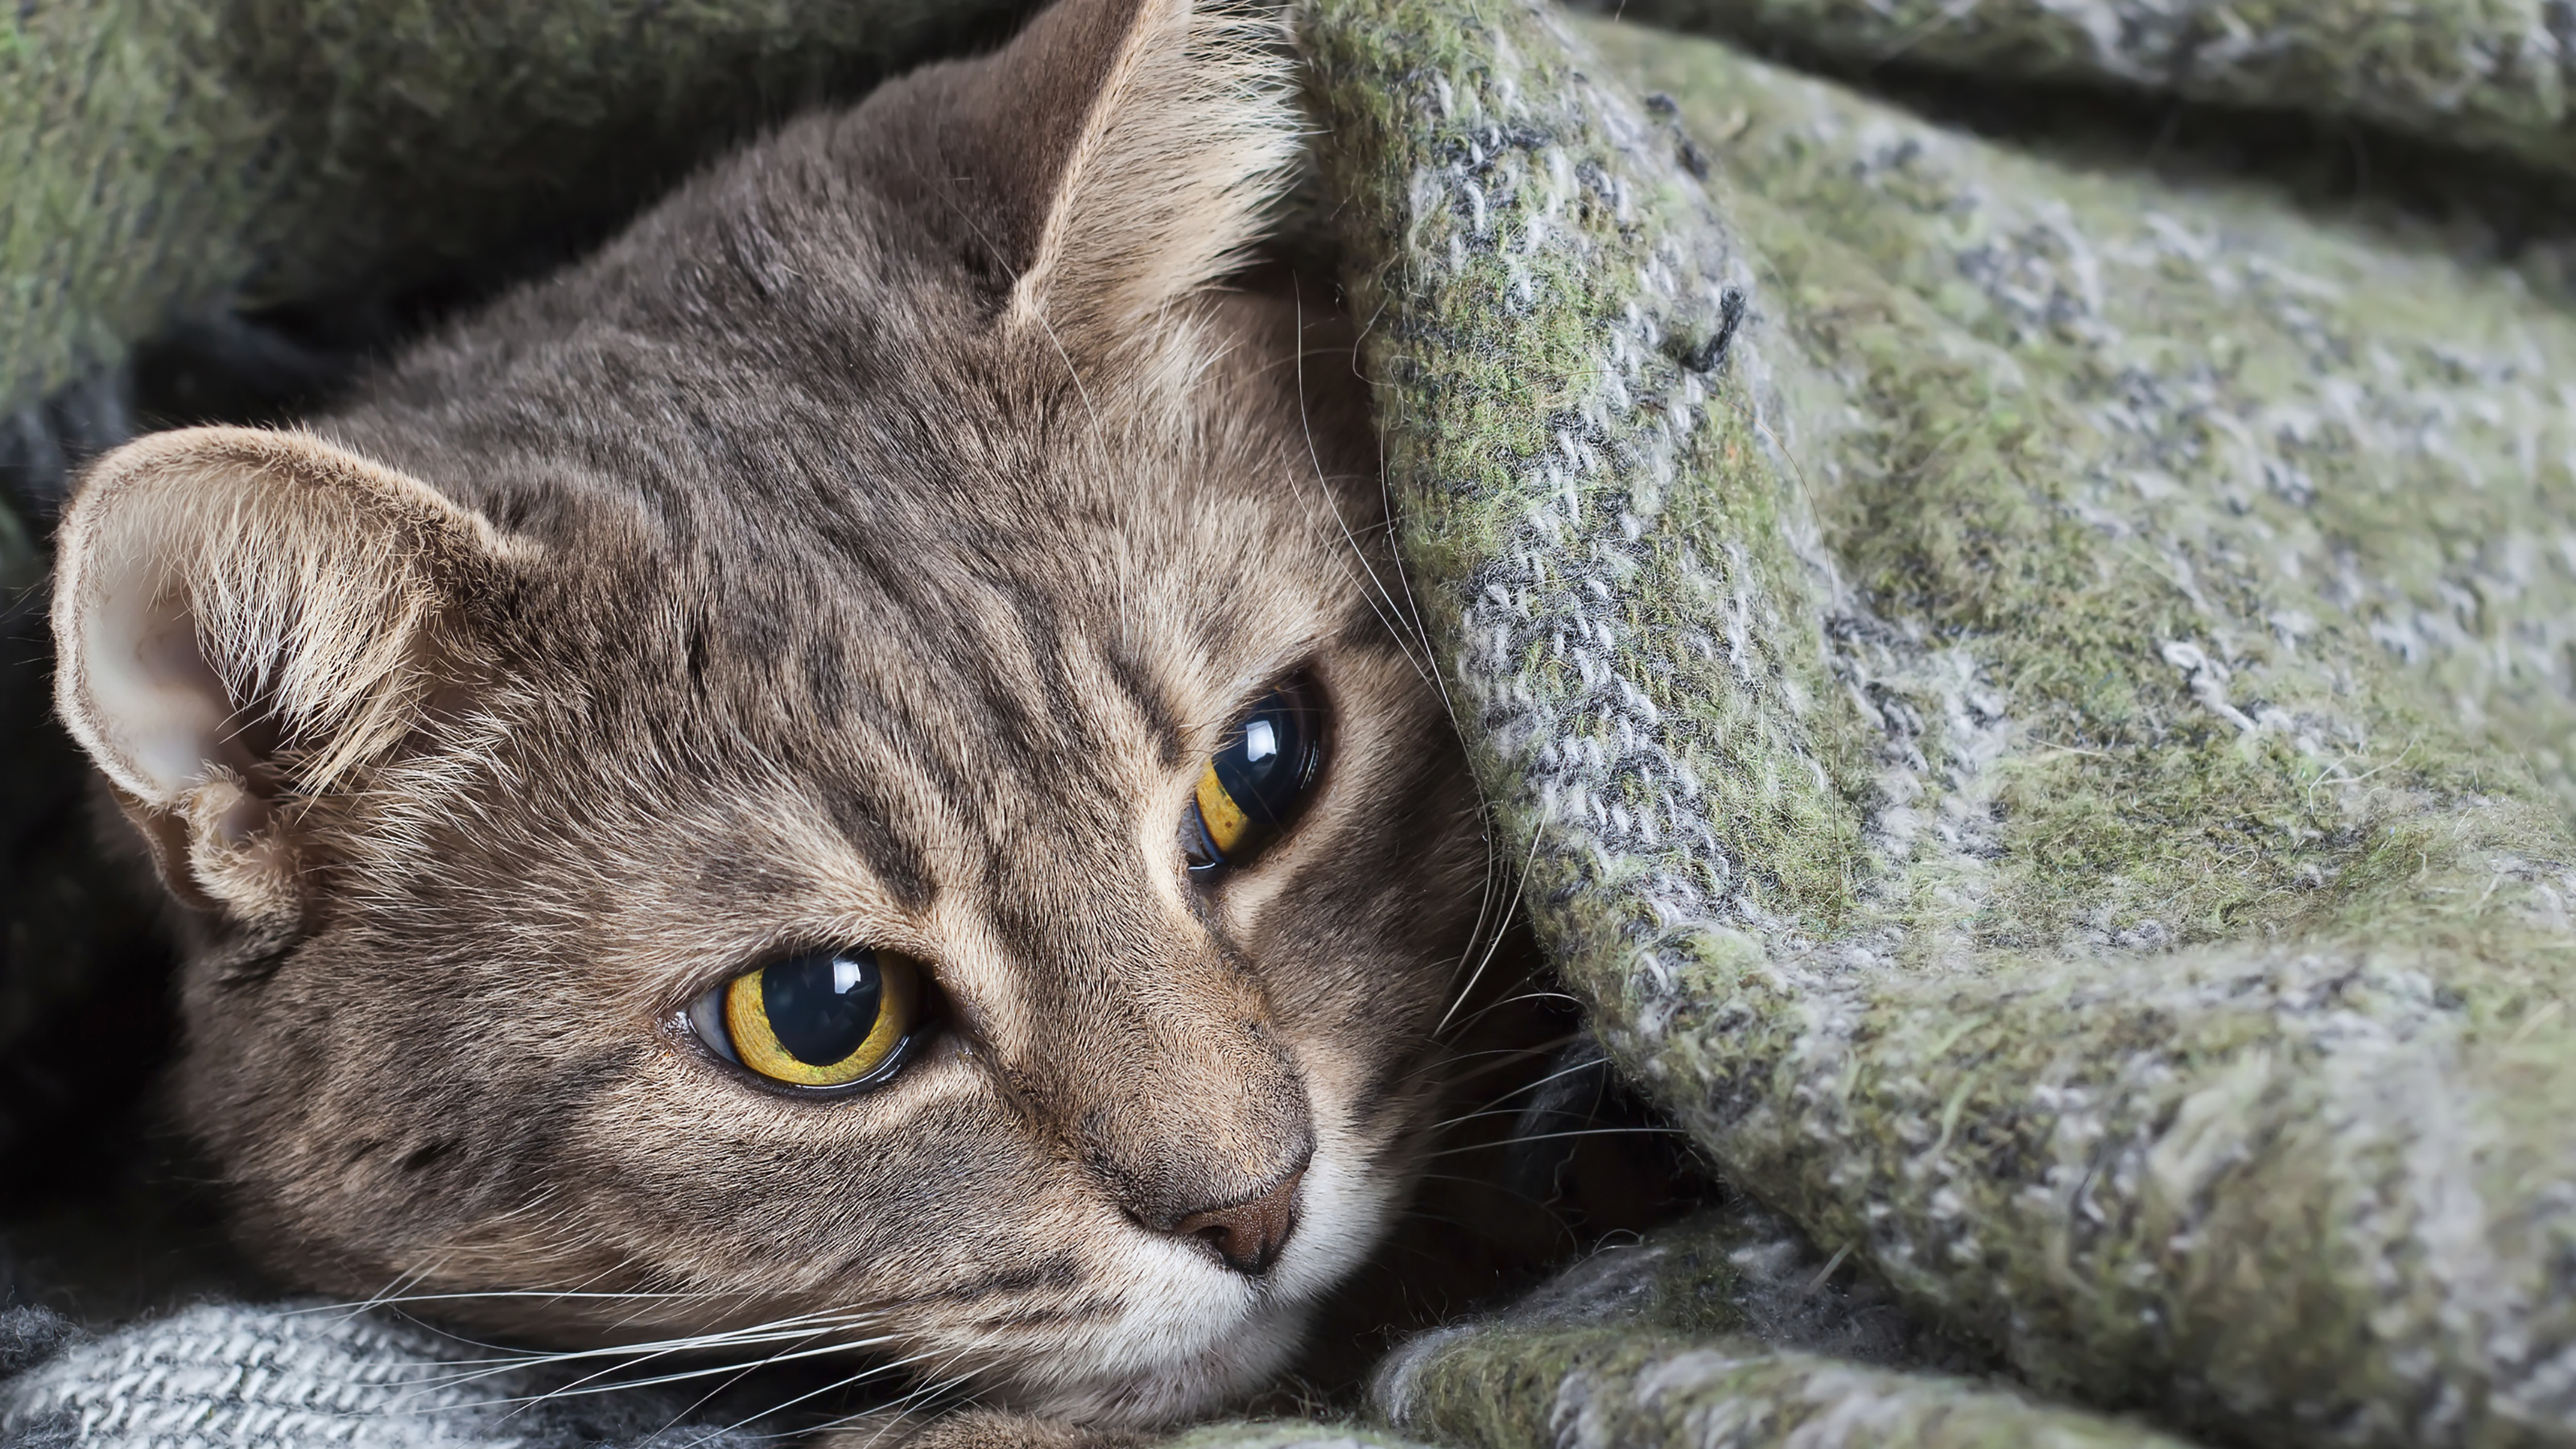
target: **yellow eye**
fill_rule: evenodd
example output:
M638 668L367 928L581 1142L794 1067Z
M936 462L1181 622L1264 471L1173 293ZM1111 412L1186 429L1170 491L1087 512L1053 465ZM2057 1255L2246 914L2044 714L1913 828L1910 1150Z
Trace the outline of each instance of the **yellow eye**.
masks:
M1322 754L1322 717L1308 688L1292 683L1270 693L1253 707L1203 768L1194 793L1192 813L1184 832L1184 849L1195 872L1244 863L1278 836L1296 813L1317 776Z
M850 1086L887 1073L919 1031L922 991L918 965L895 953L862 947L808 952L759 967L705 993L688 1013L693 1029L712 1049L761 1076L792 1085L822 1088Z

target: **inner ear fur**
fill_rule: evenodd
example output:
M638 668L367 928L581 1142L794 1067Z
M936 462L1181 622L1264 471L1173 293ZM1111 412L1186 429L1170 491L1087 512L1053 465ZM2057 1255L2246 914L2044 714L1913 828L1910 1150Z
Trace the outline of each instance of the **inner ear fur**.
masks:
M460 607L502 562L508 547L486 521L423 483L302 432L202 427L156 435L114 450L91 468L61 519L52 618L57 647L57 709L143 828L169 884L185 899L255 915L280 909L294 870L287 807L327 791L390 752L420 722L428 698L460 656Z
M1296 165L1301 134L1283 21L1240 6L1212 7L1183 0L1060 0L977 70L958 103L955 125L996 202L994 240L1014 275L1004 325L1048 330L1067 346L1096 350L1131 337L1170 306L1242 266Z

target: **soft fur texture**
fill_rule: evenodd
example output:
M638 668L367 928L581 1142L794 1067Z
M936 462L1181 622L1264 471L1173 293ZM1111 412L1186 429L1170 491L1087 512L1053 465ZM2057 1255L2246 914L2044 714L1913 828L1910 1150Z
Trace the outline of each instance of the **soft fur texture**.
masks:
M1381 616L1387 557L1372 447L1338 320L1279 284L1214 285L1249 254L1295 145L1277 33L1168 0L1070 0L993 58L932 67L716 166L587 263L434 339L309 432L182 431L103 459L64 514L57 607L61 704L194 913L179 1101L237 1199L244 1239L288 1281L340 1295L417 1298L450 1320L544 1338L705 1338L711 1352L797 1327L987 1399L1084 1422L1161 1423L1243 1395L1282 1366L1308 1313L1386 1234L1435 1098L1430 1036L1477 918L1481 825L1438 695ZM721 1064L679 1019L695 996L779 953L845 942L927 962L945 1019L928 1054L865 1097L798 1098ZM1326 771L1295 829L1260 858L1213 878L1189 874L1181 851L1193 784L1243 710L1286 678L1308 679L1330 710ZM1286 1238L1275 1266L1238 1273L1197 1236L1201 1221L1247 1203Z
M1328 218L1345 248L1409 571L1548 945L1619 1051L1741 1185L1791 1216L1807 1243L1706 1232L1561 1286L1524 1316L1457 1325L1391 1359L1376 1401L1410 1433L1473 1445L2154 1442L2533 1445L2576 1441L2569 1405L2569 926L2569 473L2564 385L2576 336L2539 246L2509 269L2477 227L2435 233L2367 204L2303 215L2266 173L2155 175L2205 120L2084 137L2019 118L2059 159L1990 143L1716 45L1608 27L1581 37L1536 10L1427 0L1327 0L1305 28ZM2240 95L2402 120L2459 171L2507 97L2441 79L2486 67L2539 97L2521 154L2555 157L2549 7L2316 0L2262 46L2193 44L2164 3L1846 5L1760 5L1766 28L1867 58L1911 52L1994 79L2057 53L2049 72ZM1829 1300L1859 1273L1937 1335L1812 1332L1757 1305ZM2386 136L2328 148L2389 183ZM2280 133L2233 114L2215 121L2238 155ZM2118 107L2098 91L2071 102L2095 122ZM2192 8L2223 34L2249 9ZM2043 1398L1977 1381L1999 1367Z

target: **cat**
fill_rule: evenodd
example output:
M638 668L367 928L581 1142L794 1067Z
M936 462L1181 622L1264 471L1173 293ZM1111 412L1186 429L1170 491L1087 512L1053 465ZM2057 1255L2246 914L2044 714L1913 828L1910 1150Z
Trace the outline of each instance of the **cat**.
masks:
M1483 815L1435 680L1410 644L1353 330L1307 277L1258 255L1302 148L1284 37L1272 21L1165 0L1060 0L995 54L921 69L843 112L806 117L695 177L592 258L436 333L300 428L197 427L133 441L89 468L58 529L58 702L177 903L186 938L177 1110L221 1171L243 1241L288 1283L353 1299L395 1295L464 1328L542 1342L841 1347L983 1405L926 1431L941 1444L1099 1442L1241 1401L1286 1365L1309 1318L1387 1235L1416 1179L1442 1090L1440 1027L1491 909Z

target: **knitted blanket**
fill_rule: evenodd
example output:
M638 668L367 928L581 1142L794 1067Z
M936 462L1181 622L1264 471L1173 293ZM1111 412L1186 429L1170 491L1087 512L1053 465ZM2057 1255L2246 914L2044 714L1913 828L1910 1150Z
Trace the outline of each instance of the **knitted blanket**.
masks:
M2553 231L2575 163L2576 12L2550 1L1634 0L1615 24L1505 0L1311 0L1300 13L1323 187L1377 388L1407 576L1535 926L1621 1068L1686 1127L1747 1206L1598 1257L1515 1310L1414 1339L1379 1369L1366 1426L1216 1425L1189 1444L1759 1445L2576 1444L2576 838L2576 330ZM126 350L186 319L342 289L498 243L549 197L600 207L757 109L771 77L866 70L940 45L908 3L545 7L543 19L286 0L237 25L100 1L25 11L0 43L0 264L0 407L21 407L20 490L41 492L49 448L114 428ZM277 1413L320 1413L345 1442L620 1442L686 1415L578 1429L425 1410L407 1378L457 1350L312 1315L216 1308L22 1353L0 1420L27 1444L306 1443ZM2319 155L2397 157L2387 205L2319 201ZM1636 22L1729 34L1910 102Z

